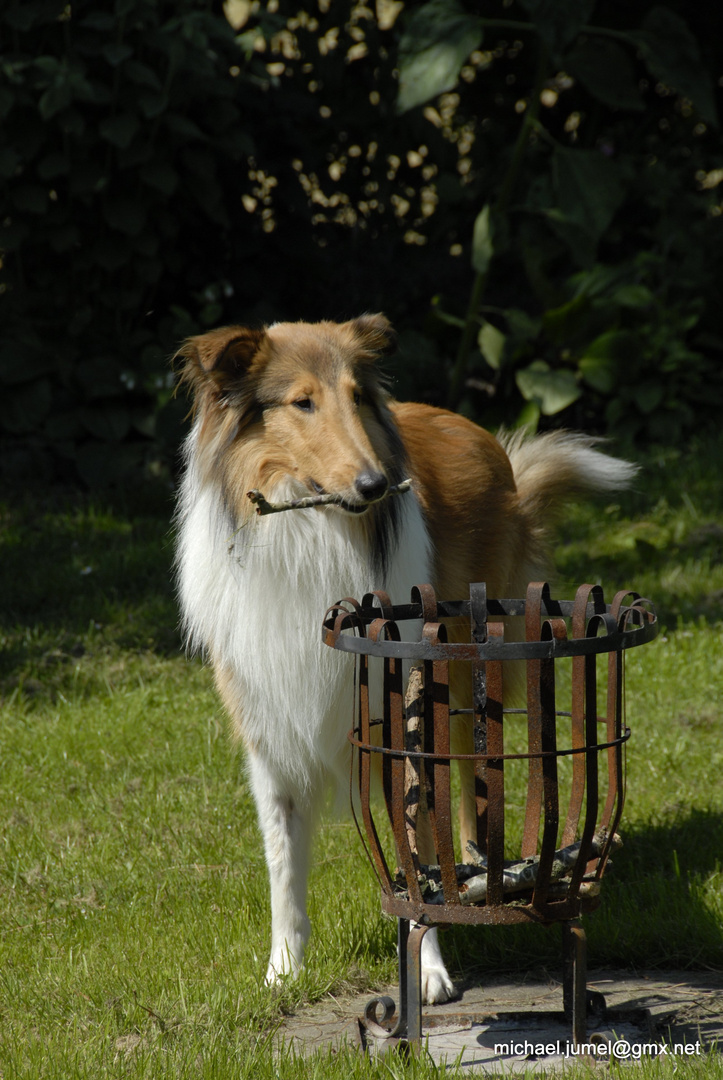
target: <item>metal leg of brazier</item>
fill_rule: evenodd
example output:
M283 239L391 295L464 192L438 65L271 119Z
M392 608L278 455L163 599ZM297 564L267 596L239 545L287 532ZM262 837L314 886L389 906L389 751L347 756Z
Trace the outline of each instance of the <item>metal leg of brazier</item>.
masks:
M405 1024L407 1041L411 1043L420 1043L422 1033L421 943L428 927L417 923L411 923L404 919L398 919L400 986L400 1009L406 1013ZM402 937L407 938L403 949L402 945Z
M395 1012L395 1005L392 999L386 996L375 998L368 1002L365 1011L364 1023L368 1032L377 1038L394 1039L404 1043L419 1044L421 1040L422 1028L421 951L422 940L429 927L399 917L398 928L399 1004L397 1021L393 1028L383 1027ZM378 1011L381 1005L381 1017Z
M586 936L580 920L561 922L563 949L563 1005L566 1018L571 1024L573 1042L577 1047L586 1041L587 1029L587 988L586 983L587 961Z

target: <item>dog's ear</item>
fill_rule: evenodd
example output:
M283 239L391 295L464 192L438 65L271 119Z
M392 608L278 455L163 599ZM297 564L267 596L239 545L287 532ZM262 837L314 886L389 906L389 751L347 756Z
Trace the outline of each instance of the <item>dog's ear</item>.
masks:
M390 322L382 313L377 314L365 314L353 320L346 324L361 341L364 348L374 355L390 355L396 351L397 343L397 335Z
M240 385L245 378L266 337L266 329L249 329L238 325L218 329L187 339L175 358L181 361L181 383L189 383L194 393L203 388L221 390Z

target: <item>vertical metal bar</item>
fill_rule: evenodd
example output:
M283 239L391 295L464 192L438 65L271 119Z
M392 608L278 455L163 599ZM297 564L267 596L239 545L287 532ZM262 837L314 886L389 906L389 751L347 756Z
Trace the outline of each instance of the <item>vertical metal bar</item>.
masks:
M391 714L388 690L390 659L385 656L383 660L383 685L382 740L382 746L388 749L391 745ZM382 756L382 788L389 821L393 822L394 815L392 801L391 773L392 769L392 758L385 752Z
M411 668L405 696L405 747L409 756L405 759L404 772L404 818L407 842L415 868L415 881L407 881L410 899L418 902L422 901L421 891L418 878L420 872L419 851L417 832L420 814L426 813L426 796L424 790L424 776L421 757L424 719L423 712L423 669L416 663Z
M486 662L475 659L471 664L473 711L473 745L475 754L486 755L488 742L487 719L487 679ZM476 841L481 851L487 852L488 811L487 761L485 757L480 757L475 763L475 772ZM483 645L487 640L487 605L486 584L482 582L470 584L470 620L471 640L474 644Z
M582 749L585 744L584 717L585 689L585 661L583 656L574 656L572 662L571 735L571 745L573 749ZM585 783L585 759L583 753L574 753L572 757L572 776L570 802L561 842L562 846L570 845L575 841L583 802ZM573 608L572 621L572 640L584 638L586 633L587 615L587 608L590 596L594 594L596 607L602 594L599 586L584 584L578 588Z
M384 746L393 751L392 755L383 755L388 768L390 796L388 810L400 865L404 873L408 892L411 899L421 901L421 893L417 876L418 861L411 847L406 817L405 776L406 766L404 754L405 746L405 726L403 692L402 661L398 658L385 659L384 695L385 707L385 729L388 718L388 738L385 730ZM398 641L400 636L396 623L387 622L384 628L386 636Z
M433 756L435 745L435 737L433 721L434 704L433 699L433 662L424 660L423 665L423 716L422 735L423 749L425 756L422 762L421 772L425 789L427 812L430 823L434 820L436 811Z
M421 900L421 893L417 877L417 865L410 844L406 826L404 781L405 777L405 760L403 754L405 747L402 664L399 658L385 656L383 663L383 707L382 746L393 753L382 753L382 785L388 818L392 827L398 860L404 873L409 895L416 900ZM383 638L394 641L401 640L398 625L390 619L376 619L369 625L368 638L375 643ZM382 885L388 893L392 892L391 876L385 863L385 873ZM366 695L368 703L368 685Z
M543 807L543 828L539 867L532 900L533 905L539 909L545 903L557 841L559 822L559 807L557 765L555 671L554 657L540 661L540 742ZM563 640L567 637L566 625L562 619L551 619L542 624L540 640Z
M579 1047L586 1041L587 1027L586 1006L587 1002L586 973L587 960L586 953L586 936L580 920L561 922L563 949L563 1000L565 1016L572 1028L572 1040L575 1047Z
M396 1022L392 1028L382 1026L392 1019L395 1009L393 999L387 996L376 997L368 1002L365 1009L364 1023L368 1031L376 1038L398 1040L402 1043L412 1043L416 1046L421 1045L422 1027L421 949L422 941L428 927L400 917L398 921L397 932L399 999ZM384 1014L379 1018L378 1011L381 1005Z
M620 723L622 694L622 651L609 653L608 659L607 701L606 714L606 740L613 743L620 734ZM622 754L620 745L611 745L607 752L608 776L608 788L606 800L600 820L600 828L607 829L612 821L616 806L622 796L622 777L621 772ZM620 817L616 814L616 820Z
M610 653L608 660L607 735L608 742L621 738L622 730L622 712L624 673L624 662L622 650ZM622 810L622 803L624 798L622 770L622 747L618 745L608 748L609 793L601 820L601 826L613 832L617 826ZM616 594L611 605L610 614L619 632L624 631L631 616L631 609L622 607L624 600L630 597L634 600L638 599L637 595L622 591Z
M580 852L571 876L570 895L576 895L581 881L586 869L591 842L597 827L599 792L598 767L599 767L597 746L598 736L597 686L597 656L591 655L585 657L585 737L586 749L585 753L586 785L585 816L580 843ZM586 631L586 636L595 637L600 626L604 626L604 616L594 614L589 620Z
M392 890L392 880L384 855L383 847L380 841L371 809L371 751L365 748L371 746L371 727L369 709L369 656L361 653L359 672L359 717L360 741L363 745L359 750L359 789L362 818L371 847L371 852L382 889L390 894Z
M587 749L585 754L586 768L586 806L585 823L582 836L581 856L584 858L586 848L594 833L597 823L599 795L598 770L598 753L595 747L598 740L597 685L597 657L593 655L586 658L586 743ZM597 617L592 617L588 629L588 636L594 636L593 627L597 625Z
M541 718L540 684L541 680L541 660L529 658L526 663L527 685L528 751L530 755L528 769L528 788L521 854L523 859L537 854L539 828L542 803ZM530 583L527 592L525 614L525 637L527 642L538 641L540 636L542 598L548 587L543 583Z
M447 756L435 762L434 770L436 795L435 840L446 904L456 905L460 904L455 864L451 798L450 728L449 713L449 666L447 661L434 662L434 714L435 752Z
M386 893L390 894L393 890L392 879L384 852L384 848L379 839L371 808L372 751L360 748L359 757L360 781L360 790L362 806L362 817L367 835L372 843L372 852L379 876L379 883ZM359 680L360 718L361 742L368 746L372 745L372 723L370 715L369 674L369 658L362 652ZM391 821L391 791L389 762L385 753L381 757L381 778L387 810ZM370 625L367 635L374 643L384 631L386 620L376 619ZM381 736L388 746L390 724L388 713L387 697L385 692L385 718L380 728L384 730ZM385 681L388 661L385 658Z
M408 919L398 918L397 935L398 963L399 991L398 997L399 1001L398 1019L394 1029L394 1034L407 1037L409 1029L409 968L408 943L411 923Z
M434 722L434 682L435 672L432 662L424 661L422 667L422 698L421 702L422 750L426 755L434 754L435 739ZM420 584L411 589L411 603L418 603L423 624L422 637L431 635L434 640L436 629L428 630L427 627L438 627L437 618L437 605L435 593L430 584ZM420 798L426 805L426 812L432 831L433 840L435 837L433 824L436 820L436 799L434 769L434 764L432 758L426 757L419 763Z
M622 650L610 654L608 661L607 736L608 741L616 740L616 744L608 749L608 776L609 790L600 825L607 833L607 839L597 864L596 876L601 878L607 863L613 839L621 818L625 795L624 788L623 762L624 748L619 741L622 734L623 717L624 659ZM630 620L635 618L634 605L639 596L623 590L615 595L611 606L610 614L620 632L625 630ZM633 602L633 608L624 608L623 603L629 596Z
M449 692L449 661L425 661L424 692L424 720L425 740L429 729L432 734L432 753L439 756L431 760L431 782L433 798L428 800L430 821L437 859L439 863L445 904L460 904L456 875L452 826L451 794ZM441 624L425 624L422 635L431 645L446 640L446 627Z
M429 927L418 923L409 924L406 920L399 920L407 925L407 937L405 951L405 992L405 1032L407 1041L416 1046L420 1046L422 1035L422 998L421 975L421 954L422 940Z
M487 762L486 778L488 799L486 848L488 859L487 904L492 905L503 904L503 878L505 823L504 780L504 759L490 757ZM499 661L487 661L487 750L489 754L504 754L503 701L503 663ZM504 636L504 624L491 622L488 626L489 640L502 643Z

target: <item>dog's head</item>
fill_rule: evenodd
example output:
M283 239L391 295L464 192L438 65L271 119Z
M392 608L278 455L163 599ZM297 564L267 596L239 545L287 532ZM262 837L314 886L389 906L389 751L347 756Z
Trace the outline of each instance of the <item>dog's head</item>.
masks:
M397 337L384 315L365 315L344 323L280 323L257 330L231 326L189 339L181 349L182 379L193 393L199 442L214 454L222 454L227 468L235 466L241 484L257 487L269 494L283 485L298 494L331 494L342 498L341 508L348 513L362 513L385 495L390 483L402 479L401 445L387 406L388 397L375 363L381 355L393 353Z

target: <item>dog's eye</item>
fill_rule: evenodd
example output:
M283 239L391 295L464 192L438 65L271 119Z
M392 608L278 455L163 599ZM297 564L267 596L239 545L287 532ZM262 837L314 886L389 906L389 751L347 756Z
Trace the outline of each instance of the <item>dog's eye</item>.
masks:
M363 398L361 391L354 391L353 398L354 404L357 408L362 404Z
M293 402L294 406L302 411L308 412L312 412L314 408L314 404L311 398L303 398Z

